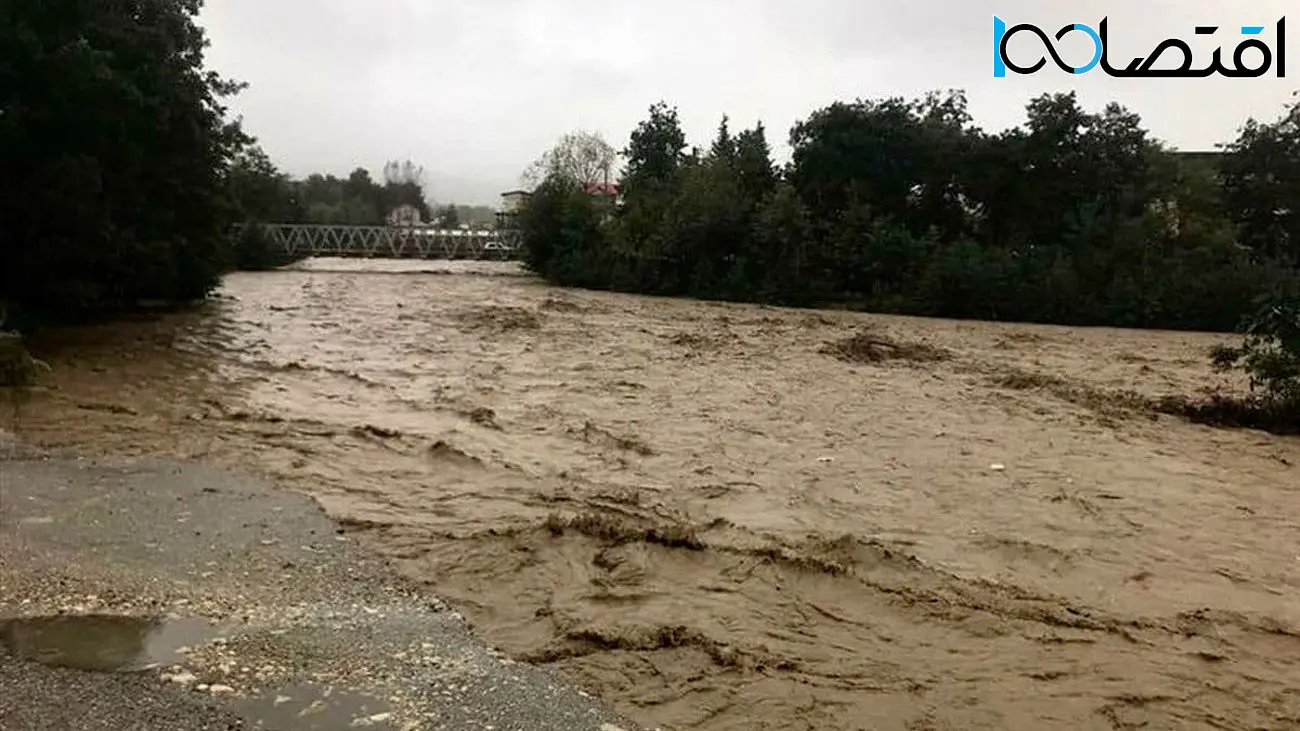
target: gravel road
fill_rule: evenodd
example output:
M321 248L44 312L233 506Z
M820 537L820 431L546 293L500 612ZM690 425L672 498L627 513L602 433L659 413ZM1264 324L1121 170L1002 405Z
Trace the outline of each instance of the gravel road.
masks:
M0 644L0 725L4 731L275 729L551 729L605 731L634 728L597 701L546 672L513 662L475 638L460 615L401 580L383 560L363 552L338 530L311 499L256 479L190 464L141 461L108 462L22 452L11 440L0 446ZM79 617L40 631L24 619L58 615ZM85 671L66 666L118 662L125 672ZM139 622L91 621L100 614L144 618ZM28 659L40 651L57 653L41 665Z

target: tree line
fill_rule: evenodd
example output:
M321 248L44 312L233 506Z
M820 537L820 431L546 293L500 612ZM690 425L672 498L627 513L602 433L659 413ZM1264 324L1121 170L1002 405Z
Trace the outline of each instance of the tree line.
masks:
M241 223L299 223L361 225L384 225L395 211L406 208L412 216L408 221L454 228L464 223L480 226L494 222L494 210L488 206L471 206L452 203L432 207L426 197L427 181L425 170L411 161L390 161L383 167L381 180L375 180L367 169L357 168L345 178L317 172L298 180L279 170L259 146L251 144L238 151L226 177L235 219Z
M408 205L424 220L429 220L432 212L424 196L425 171L411 162L389 162L384 166L382 182L374 180L367 169L357 168L345 178L315 173L297 181L279 170L259 146L249 145L237 152L227 176L234 215L242 222L257 222L377 225L384 223L387 213Z
M203 59L207 41L197 19L202 0L145 0L129 3L20 2L7 4L0 32L0 199L0 328L24 329L117 314L146 302L184 302L205 298L229 268L265 264L267 249L246 237L231 241L234 224L267 222L381 224L395 207L411 205L423 221L457 226L463 218L491 219L489 210L450 204L432 211L426 199L424 171L410 162L390 162L377 180L362 168L344 178L318 174L295 180L277 168L225 106L244 86L208 70Z
M1259 296L1295 282L1300 222L1286 204L1299 192L1300 170L1276 149L1288 143L1300 162L1300 136L1289 130L1296 110L1275 124L1252 122L1219 154L1186 154L1166 149L1144 129L1138 116L1113 103L1094 113L1082 108L1073 93L1046 95L1029 101L1025 125L991 135L973 125L960 91L909 100L895 98L836 103L814 112L790 131L791 163L774 166L763 125L733 133L725 118L708 149L689 148L676 110L660 102L630 135L619 201L586 195L570 176L555 171L539 186L522 219L530 267L558 283L662 294L806 305L837 302L897 313L1067 324L1232 330Z
M762 124L734 133L725 117L708 149L689 147L676 109L657 102L628 138L619 199L591 194L562 165L551 168L519 217L528 267L555 284L654 294L811 306L837 303L890 313L1077 325L1100 325L1229 331L1247 324L1265 333L1255 350L1284 344L1276 336L1289 320L1271 313L1296 300L1300 240L1300 105L1291 105L1278 121L1246 123L1238 137L1211 154L1170 150L1145 130L1138 115L1114 103L1089 112L1072 93L1047 94L1028 101L1024 125L993 134L974 126L963 92L934 92L917 99L889 98L836 103L815 111L790 130L791 162L775 166ZM1291 339L1289 357L1274 362L1289 379L1300 373L1300 342Z

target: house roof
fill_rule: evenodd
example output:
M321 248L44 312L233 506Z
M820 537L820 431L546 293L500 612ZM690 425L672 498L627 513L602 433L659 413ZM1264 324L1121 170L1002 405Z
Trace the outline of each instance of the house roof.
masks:
M587 193L596 194L601 194L615 196L619 194L619 187L617 183L610 182L610 183L597 182L584 184L583 188Z

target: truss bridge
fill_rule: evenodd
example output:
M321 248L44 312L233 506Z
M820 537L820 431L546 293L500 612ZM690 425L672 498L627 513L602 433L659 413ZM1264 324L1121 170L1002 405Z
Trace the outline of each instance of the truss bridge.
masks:
M517 238L511 231L440 229L421 225L384 226L310 224L258 224L259 229L277 252L291 259L315 257L472 260L514 260L519 258L520 250Z

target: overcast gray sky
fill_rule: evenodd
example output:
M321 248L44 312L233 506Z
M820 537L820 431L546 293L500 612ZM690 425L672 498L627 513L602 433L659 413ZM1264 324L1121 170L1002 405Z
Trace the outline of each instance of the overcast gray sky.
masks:
M1300 74L1300 12L1289 20L1294 59L1288 59L1287 78L1113 79L1099 72L1069 77L1050 64L1036 75L992 78L992 16L1040 25L1050 33L1070 22L1093 25L1110 15L1112 64L1146 54L1167 36L1188 40L1203 66L1220 44L1229 62L1242 25L1267 25L1263 39L1273 45L1273 26L1293 1L1152 0L1051 2L1023 0L515 0L210 0L201 19L212 41L208 64L224 74L252 84L232 105L277 163L294 174L322 171L344 174L359 165L378 173L387 159L413 159L429 171L431 197L440 202L497 203L497 193L515 187L521 170L566 131L596 129L619 148L652 102L662 99L678 107L691 142L705 146L724 112L739 126L763 120L779 158L788 154L785 144L790 125L831 101L895 95L916 96L929 89L965 88L979 126L995 131L1022 122L1025 102L1038 93L1076 89L1091 109L1114 99L1139 113L1156 136L1179 148L1204 149L1229 138L1249 116L1273 119L1288 101ZM1061 43L1066 60L1082 63L1091 55L1089 41L1074 32ZM1021 35L1011 46L1019 63L1039 57L1035 42ZM1195 37L1196 25L1221 25L1216 37Z

